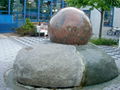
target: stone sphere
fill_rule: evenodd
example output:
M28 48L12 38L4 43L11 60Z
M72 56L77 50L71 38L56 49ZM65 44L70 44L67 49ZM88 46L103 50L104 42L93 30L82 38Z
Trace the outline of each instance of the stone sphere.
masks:
M50 39L53 42L65 44L79 45L83 45L87 43L92 34L92 27L89 19L85 14L84 12L76 8L70 7L66 7L68 8L61 9L57 14L52 17L49 23L48 32Z

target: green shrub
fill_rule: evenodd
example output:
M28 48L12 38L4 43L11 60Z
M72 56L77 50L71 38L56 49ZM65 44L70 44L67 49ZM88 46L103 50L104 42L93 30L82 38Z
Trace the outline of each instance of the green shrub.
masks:
M117 45L118 43L118 42L112 39L108 39L102 38L100 39L91 39L90 42L94 43L92 44L101 45Z
M26 35L30 35L31 36L36 34L36 29L34 25L30 20L31 19L26 19L26 21L25 25L22 26L16 29L16 32L22 36Z

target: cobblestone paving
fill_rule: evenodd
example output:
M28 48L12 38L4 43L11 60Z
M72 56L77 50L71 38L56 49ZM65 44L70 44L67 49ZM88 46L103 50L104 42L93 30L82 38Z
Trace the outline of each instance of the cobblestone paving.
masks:
M37 37L10 37L10 39L24 46L31 46L39 43L44 40L50 40L48 38L44 37L43 38Z
M8 37L1 38L0 36L0 90L8 90L10 89L6 89L5 86L3 79L3 74L4 76L5 71L12 67L15 57L17 53L22 47L29 46L36 44L42 41L47 39L47 38L31 37L12 37L6 38ZM120 68L120 48L108 46L97 46L102 49L107 53L113 57L117 63L117 64ZM120 90L120 84L116 85L112 85L109 87L104 88L104 90Z
M7 88L6 87L4 83L4 74L8 69L12 68L14 61L18 51L23 47L30 46L38 43L44 40L45 40L45 38L41 38L35 37L37 38L33 37L9 37L9 38L3 35L0 35L0 90L11 90Z
M108 46L99 46L99 48L103 49L107 54L111 56L116 60L120 60L120 48L116 47Z
M114 84L110 86L103 89L104 90L120 90L120 84L114 85Z
M11 68L12 68L13 63L16 55L17 53L22 47L16 43L12 41L7 38L0 38L0 90L7 90L5 87L4 81L3 78L5 71L6 71Z

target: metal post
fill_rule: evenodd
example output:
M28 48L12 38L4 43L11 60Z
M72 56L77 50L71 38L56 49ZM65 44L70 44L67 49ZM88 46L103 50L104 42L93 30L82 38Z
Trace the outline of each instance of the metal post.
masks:
M58 5L58 0L56 0L56 6L58 10L57 3Z
M17 27L19 25L18 22L18 18L19 20L18 16L19 12L17 10L16 14L17 14L16 18L17 22L16 20L17 23Z
M64 0L62 0L62 4L61 2L62 5L62 8L64 8Z
M114 16L114 7L110 8L112 9L112 21L111 26L113 26Z
M119 41L118 48L120 48L120 35L119 37Z
M11 0L8 0L8 13L10 16L11 10Z
M51 17L53 13L52 14L53 4L53 0L51 0L50 7L50 17Z
M39 23L40 21L40 0L38 0L38 16L37 17Z
M56 0L56 5L59 3L58 0Z
M24 24L26 20L26 0L24 0Z
M38 0L38 14L37 19L39 23L39 26L37 26L39 37L39 42L40 40L40 0Z

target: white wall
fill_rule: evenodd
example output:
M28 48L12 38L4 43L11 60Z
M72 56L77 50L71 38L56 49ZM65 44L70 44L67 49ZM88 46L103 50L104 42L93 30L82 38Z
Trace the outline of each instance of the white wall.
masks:
M100 13L97 9L93 9L95 10L92 10L90 14L92 14L90 16L90 20L92 24L93 32L94 36L97 37L98 37L100 25L100 20L101 16L100 18ZM81 8L81 10L89 10L90 7L85 7L87 8Z
M100 13L97 9L95 9L91 11L90 19L92 24L93 29L93 33L95 37L98 37L100 25L101 14ZM114 12L113 25L115 27L120 27L120 8L114 8ZM107 34L107 30L111 29L111 27L107 27L103 26L102 32L103 36ZM82 10L89 10L89 7L85 8L80 9Z
M91 11L91 14L90 19L92 24L93 30L93 34L97 37L98 37L100 25L100 20L101 16L100 18L100 12L97 10L95 9Z
M113 26L116 27L120 27L120 8L114 8L114 15Z

